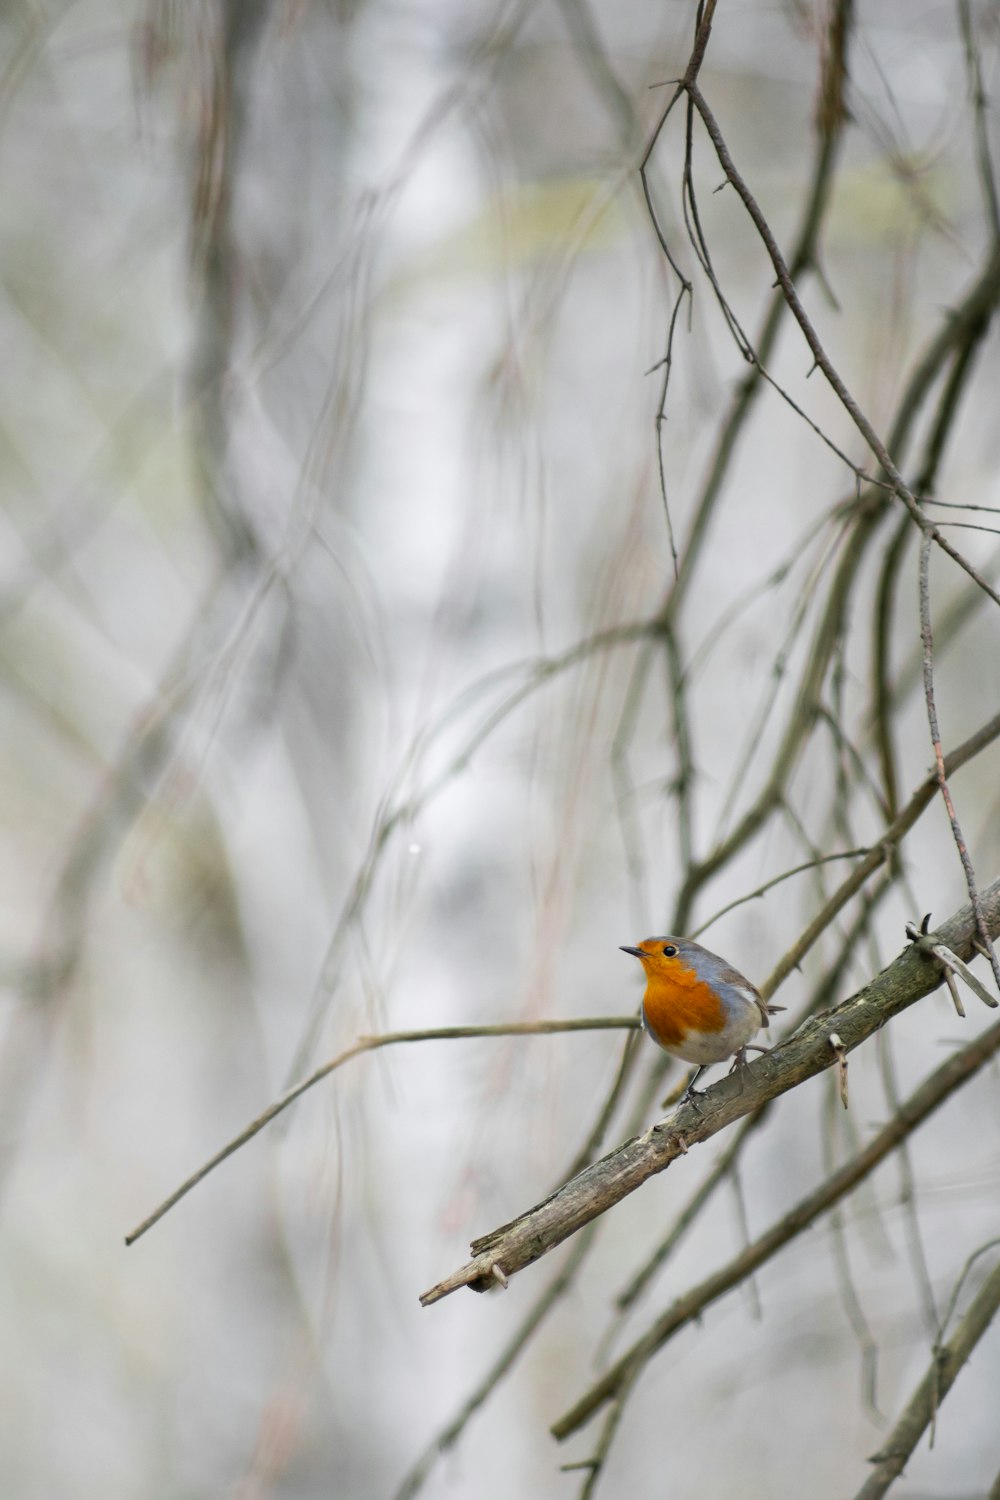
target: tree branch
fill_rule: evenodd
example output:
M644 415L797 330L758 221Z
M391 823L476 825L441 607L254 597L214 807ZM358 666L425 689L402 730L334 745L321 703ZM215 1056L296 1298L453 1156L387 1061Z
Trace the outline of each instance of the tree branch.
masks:
M848 1053L895 1016L938 987L944 979L939 964L911 946L860 992L832 1011L807 1023L798 1034L735 1076L728 1077L709 1090L705 1099L686 1104L641 1136L633 1138L579 1174L534 1208L472 1243L473 1259L420 1296L421 1305L431 1305L464 1285L480 1291L495 1283L497 1270L505 1280L532 1263L671 1164L692 1145L707 1140L728 1125L837 1062L829 1037L835 1032ZM966 959L973 957L977 932L972 906L963 908L937 931L935 938ZM992 934L1000 931L1000 879L981 895L981 911Z
M983 1284L948 1343L935 1345L930 1366L882 1448L871 1460L876 1466L856 1495L855 1500L880 1500L903 1469L925 1431L934 1421L938 1408L957 1376L1000 1308L1000 1261ZM993 1026L987 1036L1000 1028Z
M965 837L961 827L947 778L938 720L934 687L934 658L929 589L930 537L925 534L921 540L919 559L919 593L924 691L928 721L935 760L935 775L947 812L954 840L962 865L971 902L977 914L977 925L981 942L991 965L998 987L1000 987L1000 962L994 950L984 923L978 919L977 894L977 880Z
M948 543L939 530L924 514L918 502L897 468L888 450L833 365L802 304L770 227L745 181L738 172L714 115L697 84L685 79L684 87L692 104L699 114L714 146L724 172L744 204L765 246L788 304L806 339L815 361L890 481L893 492L902 500L911 517L924 533L964 569L995 603L1000 604L1000 595L972 565ZM992 261L997 263L998 253L995 246Z
M778 1222L717 1271L676 1300L551 1429L560 1441L588 1421L605 1402L617 1399L620 1390L634 1380L636 1372L682 1328L699 1317L709 1305L750 1276L782 1248L850 1192L901 1144L922 1122L1000 1050L1000 1022L996 1023L935 1070L899 1108L890 1121L859 1152L803 1199ZM988 892L994 924L1000 928L1000 880ZM970 906L959 914L970 941L975 926ZM878 980L847 1005L872 1004L871 994ZM879 979L893 975L907 955L903 954Z

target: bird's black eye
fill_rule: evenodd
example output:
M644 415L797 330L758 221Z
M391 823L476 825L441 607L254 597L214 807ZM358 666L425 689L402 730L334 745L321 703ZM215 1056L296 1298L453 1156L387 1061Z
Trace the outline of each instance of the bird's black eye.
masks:
M668 943L663 949L663 954L669 958L677 956L678 950L676 946Z

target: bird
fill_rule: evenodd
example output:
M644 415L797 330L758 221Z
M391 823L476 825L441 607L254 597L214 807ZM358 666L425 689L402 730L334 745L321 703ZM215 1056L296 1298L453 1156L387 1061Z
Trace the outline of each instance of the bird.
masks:
M677 1103L705 1092L694 1088L698 1078L711 1065L734 1057L733 1068L745 1064L748 1046L761 1027L768 1028L770 1014L781 1007L769 1007L753 984L729 962L691 940L672 936L647 938L636 946L621 945L621 950L641 960L647 981L642 1006L642 1025L649 1037L672 1056L695 1065L697 1069ZM763 1046L752 1050L768 1051Z

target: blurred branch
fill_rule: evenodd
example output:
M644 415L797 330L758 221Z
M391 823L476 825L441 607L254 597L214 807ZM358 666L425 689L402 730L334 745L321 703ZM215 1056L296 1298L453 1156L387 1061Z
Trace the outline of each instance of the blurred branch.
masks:
M867 987L824 1016L806 1023L803 1030L734 1077L729 1077L708 1090L705 1099L687 1103L642 1136L628 1141L534 1207L473 1243L473 1259L420 1296L422 1305L431 1305L461 1287L483 1290L494 1280L496 1267L507 1280L662 1171L694 1145L838 1062L829 1038L836 1032L845 1052L850 1052L895 1016L942 984L941 968L914 947L905 951ZM935 932L935 938L967 959L974 954L976 930L971 908L964 908ZM980 897L984 918L991 931L1000 931L1000 879Z
M437 1461L455 1445L473 1415L485 1402L513 1365L551 1310L571 1286L582 1263L592 1244L598 1226L595 1222L577 1238L562 1269L536 1300L481 1380L464 1400L453 1418L435 1436L405 1476L392 1500L410 1500L420 1491Z
M873 686L873 718L884 789L891 815L897 811L897 774L890 713L899 696L899 683L894 693L889 666L891 631L894 616L897 580L912 530L908 517L903 517L883 558L876 594L874 615ZM966 394L976 355L980 352L993 315L1000 286L1000 279L995 272L986 277L987 298L983 299L974 287L965 305L968 314L960 319L961 336L953 352L951 366L936 404L932 427L915 485L916 492L926 500L933 493L948 436L955 430L960 399ZM977 602L983 597L976 586L972 595Z
M198 58L207 73L199 117L199 136L191 186L191 259L197 308L190 375L194 457L199 470L207 517L213 526L223 556L231 563L257 560L258 546L252 527L244 515L232 479L229 403L231 396L227 379L232 365L236 322L236 296L245 278L238 251L234 210L237 176L246 135L248 81L270 7L269 0L224 0L216 9L219 34Z
M986 211L994 242L1000 243L1000 205L989 140L988 113L990 102L984 88L979 53L979 45L974 31L970 0L958 0L958 16L966 57L966 64L974 115L974 125L978 171Z
M630 96L622 86L612 66L606 49L603 44L593 15L587 0L558 0L558 7L562 14L571 43L583 65L589 73L599 95L616 121L623 144L626 149L634 142L638 127L636 113Z
M860 511L828 590L822 614L816 627L806 666L785 728L775 754L764 786L730 833L703 857L690 865L677 896L675 930L685 932L698 891L752 839L784 799L788 781L804 749L819 707L821 693L832 652L840 637L858 569L869 535L879 519L873 507L867 503Z
M383 798L364 859L351 886L326 949L310 1010L289 1071L291 1080L299 1076L315 1046L335 974L335 965L347 934L361 916L382 863L396 831L412 822L471 762L484 743L509 716L546 683L595 654L659 635L662 628L657 618L637 621L600 631L577 642L561 653L498 669L460 693L435 720L414 739ZM480 690L505 680L513 671L526 670L526 679L517 686L478 724L444 766L424 787L408 796L404 791L422 758Z
M931 1364L882 1448L870 1461L876 1466L856 1495L855 1500L879 1500L899 1476L927 1428L933 1424L940 1404L1000 1308L1000 1261L981 1286L949 1342L937 1344L933 1350ZM995 1025L984 1037L1000 1031Z
M17 970L17 982L26 1002L15 1010L0 1049L0 1181L19 1144L30 1095L44 1074L44 1062L56 1022L57 1004L77 970L86 943L91 902L100 877L105 874L122 837L144 806L176 747L177 723L190 708L203 652L212 646L218 623L215 607L208 606L188 630L156 692L130 723L118 760L104 773L97 791L75 829L55 881L34 956Z
M669 1231L652 1254L616 1298L616 1306L622 1313L634 1304L700 1213L721 1182L725 1180L735 1166L748 1138L766 1119L770 1108L769 1104L764 1104L743 1120L711 1168L676 1218Z

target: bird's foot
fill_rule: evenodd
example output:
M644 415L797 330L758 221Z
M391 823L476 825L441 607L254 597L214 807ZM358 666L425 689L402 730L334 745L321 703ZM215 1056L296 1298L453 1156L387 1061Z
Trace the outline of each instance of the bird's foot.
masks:
M697 1101L705 1097L705 1090L694 1087L698 1078L704 1070L702 1067L697 1067L689 1077L688 1081L683 1088L676 1086L665 1098L662 1102L661 1108L678 1108L686 1102L690 1101L698 1108Z

